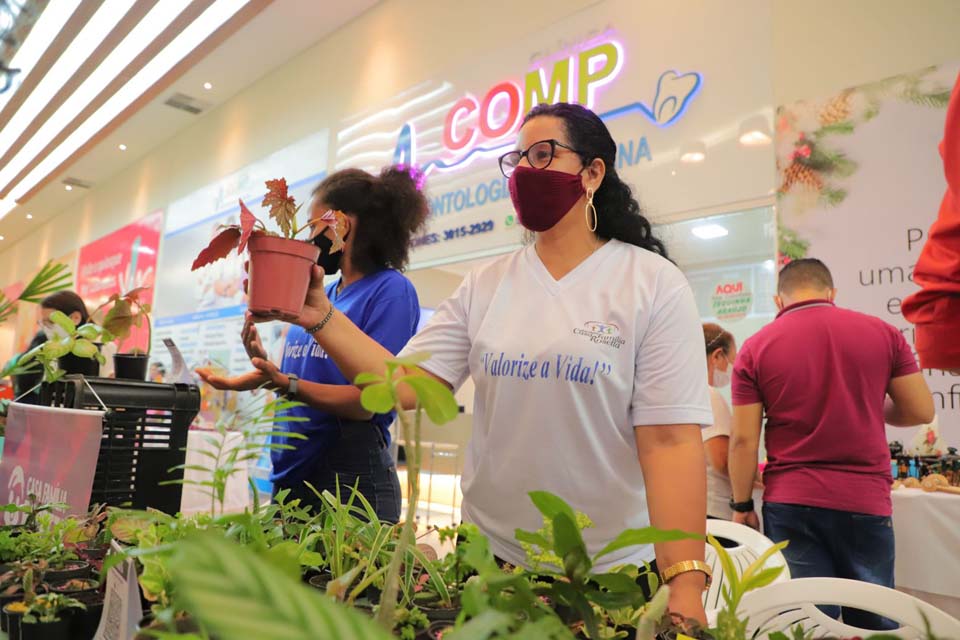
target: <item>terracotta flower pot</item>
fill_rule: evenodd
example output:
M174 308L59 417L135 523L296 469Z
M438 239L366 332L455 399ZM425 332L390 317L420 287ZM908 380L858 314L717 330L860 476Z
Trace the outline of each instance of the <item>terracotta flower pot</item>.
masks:
M319 256L319 248L311 243L264 235L255 235L250 238L248 245L249 254L248 307L252 313L267 314L279 313L297 315L301 313L309 286L312 268Z

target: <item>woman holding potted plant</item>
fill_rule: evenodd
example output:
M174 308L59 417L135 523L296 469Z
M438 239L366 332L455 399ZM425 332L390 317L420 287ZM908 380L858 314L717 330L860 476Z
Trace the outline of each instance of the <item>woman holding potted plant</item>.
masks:
M397 522L400 511L400 489L395 467L388 448L388 429L394 415L372 415L360 405L360 392L316 343L305 328L293 327L287 335L280 366L270 362L254 325L248 322L242 337L256 370L238 377L223 378L206 369L197 370L206 383L223 390L250 390L268 385L307 405L289 410L306 421L285 423L284 428L306 435L307 441L291 440L289 449L272 452L274 492L285 489L305 504L319 505L320 499L303 483L308 482L319 491L341 492L346 498L354 485L373 506L380 521ZM321 251L317 262L328 274L340 273L339 279L325 288L324 296L381 349L396 355L414 333L419 321L419 303L413 284L399 272L406 266L411 242L428 217L428 202L417 185L418 176L401 167L392 167L375 176L356 169L343 170L326 178L315 190L310 220L318 221L336 211L336 222L315 235L313 242Z
M421 366L430 376L456 389L471 375L476 385L474 427L462 480L464 519L477 525L499 557L512 564L524 564L523 550L513 537L516 528L537 529L540 517L526 497L530 490L547 490L564 498L574 509L595 514L594 527L583 532L590 554L596 554L625 529L646 526L704 533L706 509L705 459L699 428L712 422L700 323L692 291L682 273L667 258L631 191L616 173L616 144L600 117L580 105L539 105L524 119L516 148L499 160L520 222L536 236L533 243L468 275L458 291L442 305L404 351L432 354ZM367 337L326 298L321 271L316 268L305 307L298 316L265 315L256 319L286 319L307 330L348 377L364 372L383 373L389 353ZM670 586L670 608L678 614L706 621L701 597L708 574L702 540L683 540L650 546L628 547L608 555L595 571L653 560ZM403 404L414 405L412 391Z

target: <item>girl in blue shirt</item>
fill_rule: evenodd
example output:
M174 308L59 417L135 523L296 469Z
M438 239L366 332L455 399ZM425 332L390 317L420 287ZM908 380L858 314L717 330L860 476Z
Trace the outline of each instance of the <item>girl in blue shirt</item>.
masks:
M303 328L293 326L287 336L280 366L270 363L253 323L247 322L242 336L255 371L232 378L220 378L207 371L199 372L202 378L217 389L249 390L268 385L307 405L290 411L306 421L285 423L284 428L307 435L307 440L288 440L294 449L272 452L274 492L289 488L289 499L299 498L302 504L319 505L320 499L305 484L336 493L338 483L344 496L355 486L372 505L381 520L395 522L399 519L401 499L396 469L388 448L388 428L395 414L372 415L360 406L360 392ZM428 202L417 186L416 176L405 168L391 167L376 176L354 168L331 174L315 189L311 217L318 218L330 208L347 214L343 252L331 252L335 233L329 227L313 239L322 251L318 263L328 275L340 272L340 278L325 289L334 306L353 321L367 335L396 355L413 335L419 322L419 302L413 284L399 272L407 265L411 242L428 217ZM293 375L297 378L291 393Z

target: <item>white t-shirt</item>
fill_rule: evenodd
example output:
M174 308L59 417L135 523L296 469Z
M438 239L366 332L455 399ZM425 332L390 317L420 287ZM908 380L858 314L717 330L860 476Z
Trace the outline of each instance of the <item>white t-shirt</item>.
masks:
M557 494L596 524L583 533L591 555L596 553L624 529L649 526L643 478L637 456L634 425L711 424L701 326L692 292L683 274L672 263L653 253L618 241L609 241L559 281L554 280L531 245L469 274L453 296L441 304L427 326L411 340L403 353L429 352L433 357L422 366L457 388L471 375L476 385L472 436L467 448L462 482L464 520L474 523L490 540L493 553L511 563L524 564L525 554L515 539L515 529L538 530L543 519L528 497L528 491L545 490ZM595 569L602 572L620 564L652 560L653 547L633 547L608 555Z
M732 520L732 511L729 506L729 500L732 495L732 489L729 478L712 467L708 459L707 464L707 515L728 520ZM732 418L731 411L724 397L714 387L709 387L710 397L713 415L713 425L701 431L704 443L713 438L721 436L730 437Z

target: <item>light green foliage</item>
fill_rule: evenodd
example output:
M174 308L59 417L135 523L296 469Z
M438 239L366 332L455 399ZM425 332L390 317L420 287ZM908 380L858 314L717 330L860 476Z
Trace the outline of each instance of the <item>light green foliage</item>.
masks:
M197 535L180 542L171 561L178 605L185 610L191 611L202 624L222 640L246 640L250 638L269 638L273 640L314 640L319 637L336 638L340 640L388 640L391 636L357 611L349 609L294 581L252 551L213 535Z
M260 458L265 450L269 452L294 449L296 445L285 442L276 442L276 437L288 440L306 440L306 435L290 431L277 429L276 425L307 420L306 418L289 415L288 411L304 404L283 399L275 399L260 407L256 399L236 411L220 418L214 428L216 436L208 434L201 436L209 448L198 449L197 453L210 461L205 464L184 464L173 467L169 471L192 471L201 473L201 480L178 479L160 482L161 485L178 484L193 485L210 498L210 515L223 514L228 480ZM236 446L228 446L228 434L240 431L243 440Z
M451 391L442 383L426 374L418 365L429 358L429 354L419 354L405 358L392 359L385 362L386 372L383 376L365 373L358 375L354 383L364 387L361 396L361 403L366 410L376 413L386 413L396 409L407 453L407 471L409 484L408 507L396 550L387 570L384 590L377 619L385 628L392 629L395 623L394 615L400 586L400 571L408 550L413 544L416 510L419 497L419 478L421 454L420 434L422 418L424 410L434 424L443 425L458 416L459 408ZM404 384L414 391L416 400L415 415L413 424L403 410L400 388Z

